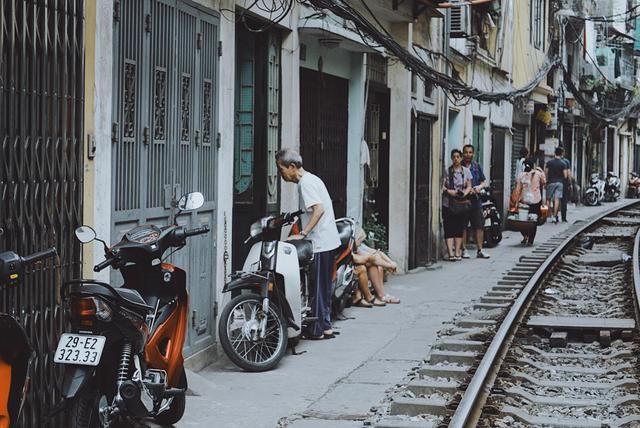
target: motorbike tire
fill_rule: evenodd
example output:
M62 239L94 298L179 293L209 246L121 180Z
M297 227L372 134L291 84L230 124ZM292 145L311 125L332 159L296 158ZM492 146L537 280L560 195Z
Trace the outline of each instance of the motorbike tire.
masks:
M584 204L588 206L596 206L597 204L597 196L595 192L589 192L591 193L587 193L584 198Z
M181 420L184 414L186 406L186 398L185 394L174 397L168 409L159 414L154 417L155 421L162 425L170 426ZM187 388L187 382L186 373L183 367L180 378L178 382L177 388Z
M66 426L70 428L101 428L102 426L98 416L98 408L100 397L95 377L87 382L79 392L75 396L68 405L67 420Z
M262 298L258 295L254 293L245 293L237 296L230 301L222 311L218 327L219 339L225 353L235 365L246 371L253 372L263 372L275 368L286 353L288 337L287 336L287 329L282 312L276 303L272 299L270 303L270 316L276 319L278 325L279 333L283 339L283 342L269 363L260 363L245 360L237 354L233 346L227 331L227 325L232 314L232 310L241 303L254 301L257 305L262 306Z
M487 233L485 233L485 247L490 248L496 247L502 239L502 232L499 225L492 225Z

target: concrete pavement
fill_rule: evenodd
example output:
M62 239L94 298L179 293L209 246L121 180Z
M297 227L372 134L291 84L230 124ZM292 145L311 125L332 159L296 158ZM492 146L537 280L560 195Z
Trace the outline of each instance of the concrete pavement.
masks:
M187 399L187 413L177 427L196 427L249 428L270 427L318 428L331 427L340 428L361 427L364 420L371 416L371 410L381 403L388 390L401 383L409 371L423 360L440 331L461 311L486 292L521 256L530 254L535 247L520 246L521 235L514 232L505 232L503 240L498 247L488 250L492 257L486 260L472 258L458 263L442 262L433 270L423 270L405 275L392 275L387 283L388 291L402 300L402 304L376 308L350 308L346 310L347 320L337 322L335 328L341 333L336 339L314 342L303 341L297 349L302 355L287 355L275 370L264 373L244 373L222 356L218 362L197 373L188 372L191 395ZM616 204L606 204L599 207L577 207L569 210L570 224L611 208ZM567 228L568 224L548 224L538 229L537 245Z

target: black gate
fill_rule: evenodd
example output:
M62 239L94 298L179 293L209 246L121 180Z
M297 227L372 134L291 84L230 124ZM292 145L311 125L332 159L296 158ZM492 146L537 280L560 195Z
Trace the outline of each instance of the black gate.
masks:
M432 249L433 243L433 237L431 231L431 178L431 158L432 130L433 120L426 116L420 115L416 118L412 118L411 159L410 207L409 254L409 269L426 265L431 262L435 253Z
M492 192L492 196L496 199L498 211L504 215L504 183L505 179L504 175L505 163L505 129L492 127L491 167L490 170L490 180Z
M83 69L83 22L84 0L50 0L46 1L4 0L0 3L0 179L0 250L8 249L27 254L55 245L59 252L62 265L59 270L63 278L79 277L80 273L80 247L72 232L82 220L82 147L84 74ZM31 270L22 284L13 290L0 290L0 311L12 314L24 325L37 353L30 392L22 419L14 425L28 427L61 426L60 421L47 419L47 414L58 401L59 395L58 371L51 361L63 322L56 289L53 262L47 262Z
M337 218L346 215L347 157L348 113L348 80L307 69L300 68L300 149L305 168L317 175L323 180L332 198L334 212Z

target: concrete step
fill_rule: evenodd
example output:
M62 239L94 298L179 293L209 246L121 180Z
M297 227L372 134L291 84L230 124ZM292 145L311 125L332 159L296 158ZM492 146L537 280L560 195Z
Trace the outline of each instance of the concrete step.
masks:
M441 365L425 365L419 369L419 373L421 376L435 378L446 378L452 380L461 380L471 376L468 372L471 368L471 366L464 366L449 364L443 364Z
M505 296L489 296L489 295L480 297L480 301L483 303L512 303L514 299L515 296L507 294L509 295Z
M481 352L485 346L484 342L478 341L467 340L463 340L448 338L444 338L435 343L434 348L450 351L466 351Z
M397 419L385 418L375 423L374 428L433 428L437 427L437 423L424 420L419 421L413 420L405 420Z
M488 310L501 309L506 309L510 307L512 305L509 303L475 303L477 304L473 304L473 308L476 309Z
M449 413L446 407L446 400L439 398L396 398L391 404L390 415L401 415L416 416L424 414L441 415L445 415Z
M474 365L477 357L478 353L471 351L450 351L432 350L429 355L429 361L431 364L446 363L454 363L468 365Z
M500 297L514 299L517 297L517 294L510 290L508 291L499 291L491 290L486 293L487 296L496 297Z
M489 327L494 326L497 324L495 320L468 319L467 319L461 319L456 322L458 326L463 327Z
M520 293L518 292L524 288L524 285L518 284L514 284L512 285L497 285L492 287L493 292L494 291L506 291Z
M428 395L436 393L444 393L453 394L457 391L458 387L458 383L453 381L443 382L431 380L418 379L411 382L407 385L407 389L417 395Z
M502 279L497 281L497 285L500 286L504 286L523 287L526 283L528 281L524 281L521 279L508 279L504 278Z

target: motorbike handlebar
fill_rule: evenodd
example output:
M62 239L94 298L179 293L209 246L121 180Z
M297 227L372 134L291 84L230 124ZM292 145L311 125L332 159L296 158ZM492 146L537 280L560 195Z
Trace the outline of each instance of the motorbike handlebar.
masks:
M199 235L208 233L210 230L208 226L201 226L203 227L186 230L184 230L184 236L187 237Z
M295 217L299 217L303 212L303 210L298 210L298 211L290 213L285 216L285 222L292 222Z
M173 232L174 245L182 245L184 240L188 237L209 233L210 229L208 226L203 226L201 227L192 229L176 228Z
M94 266L93 270L95 271L93 272L99 272L103 270L114 263L116 259L114 256L113 258L109 258Z
M23 257L23 263L34 263L57 255L57 251L55 247L53 247L46 250L39 252L34 253L30 255Z

